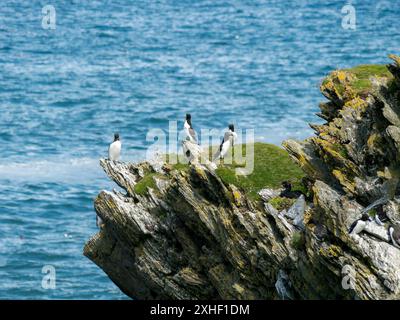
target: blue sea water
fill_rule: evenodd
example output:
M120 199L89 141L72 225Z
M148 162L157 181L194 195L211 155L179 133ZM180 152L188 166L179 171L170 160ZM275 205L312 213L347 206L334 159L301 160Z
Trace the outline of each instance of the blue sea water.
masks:
M114 131L119 131L123 140L123 160L138 160L143 157L148 144L146 134L150 128L168 129L168 120L181 120L186 112L192 112L195 128L222 128L231 121L239 128L255 128L256 139L277 144L287 138L302 139L312 134L307 122L321 122L315 115L322 97L318 90L321 79L331 70L366 63L388 63L387 54L400 52L400 6L394 1L350 1L356 10L356 30L348 30L341 27L345 1L211 0L90 1L66 0L27 1L3 0L0 7L0 299L122 299L126 298L99 268L81 254L83 245L96 230L93 200L101 189L114 187L99 167L98 158L105 156ZM42 29L42 8L49 4L56 8L56 30ZM55 266L56 274L56 289L42 289L42 268L47 265Z

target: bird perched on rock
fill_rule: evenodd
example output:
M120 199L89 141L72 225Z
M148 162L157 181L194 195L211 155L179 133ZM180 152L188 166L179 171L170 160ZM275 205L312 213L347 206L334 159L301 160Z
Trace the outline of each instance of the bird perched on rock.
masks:
M354 221L350 227L349 232L351 234L358 234L365 229L366 225L367 225L368 221L371 221L371 219L368 214L364 213L361 218Z
M234 145L234 140L236 139L237 135L234 129L234 125L230 124L228 127L228 131L225 132L224 137L217 152L214 156L213 162L214 161L218 159L218 158L223 159L228 151L230 147Z
M119 133L115 133L114 136L114 141L110 144L109 149L109 160L114 161L119 161L120 157L121 149L121 143Z
M384 211L383 206L378 206L376 210L375 221L377 224L382 226L388 219L388 218L385 212Z
M186 114L186 116L184 124L184 129L186 134L186 138L185 139L190 141L194 143L197 143L196 133L193 128L191 120L191 114Z
M292 198L296 199L300 197L303 193L299 191L292 191L292 185L291 183L287 181L283 181L282 184L281 184L284 189L281 191L280 196L281 197Z
M393 244L395 247L400 248L400 225L396 225L394 226L390 226L389 229L389 234Z

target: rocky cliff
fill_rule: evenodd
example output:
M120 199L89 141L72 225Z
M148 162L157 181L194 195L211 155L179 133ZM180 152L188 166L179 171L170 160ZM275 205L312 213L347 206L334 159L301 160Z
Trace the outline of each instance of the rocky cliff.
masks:
M328 101L320 104L320 115L326 122L322 125L311 125L316 135L303 142L286 141L283 146L306 174L306 191L293 204L277 205L280 190L270 189L260 190L260 198L250 197L242 187L226 182L210 165L192 164L185 171L145 162L138 164L124 163L101 160L101 165L108 176L126 191L102 191L95 200L95 210L103 222L99 231L85 245L84 254L101 268L128 296L142 299L400 299L400 250L394 246L388 234L388 227L400 221L399 161L400 139L400 58L391 56L395 63L385 66L361 66L351 69L332 72L321 84L321 90ZM360 234L349 234L348 228L364 211L373 218L379 214L382 222L370 221Z

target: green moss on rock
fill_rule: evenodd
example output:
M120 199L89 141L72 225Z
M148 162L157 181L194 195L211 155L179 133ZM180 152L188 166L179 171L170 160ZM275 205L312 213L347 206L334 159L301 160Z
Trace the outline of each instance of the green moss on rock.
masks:
M157 187L154 177L157 177L162 178L162 175L161 175L157 173L149 173L143 177L139 182L135 184L134 189L135 193L139 195L145 195L147 192L148 188L157 189Z
M279 196L271 199L269 202L273 207L279 211L281 211L289 208L294 204L295 200L290 198L280 197Z
M217 175L227 184L233 184L243 189L251 199L258 199L257 192L264 188L277 188L281 187L281 183L286 180L291 180L294 190L298 190L303 188L301 180L304 176L303 171L289 157L288 153L283 149L274 145L263 143L254 143L254 169L252 173L246 176L236 174L236 168L243 167L243 164L223 164L218 167L216 171ZM246 145L242 145L242 155L246 150Z
M293 235L290 243L293 248L297 250L301 250L304 248L305 244L305 239L303 233L299 232L295 232Z

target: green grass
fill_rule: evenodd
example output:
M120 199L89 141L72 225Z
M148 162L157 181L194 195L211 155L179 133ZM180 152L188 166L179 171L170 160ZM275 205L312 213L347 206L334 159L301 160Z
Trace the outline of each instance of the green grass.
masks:
M172 168L172 170L184 171L188 171L189 167L189 165L188 163L184 163L183 158L184 160L184 156L182 155L171 154L167 154L165 160L166 164L170 162L170 157L174 156L175 161L179 162L175 164L171 164Z
M254 143L254 170L250 175L244 176L240 176L236 175L235 169L239 167L243 167L243 165L238 165L234 163L231 165L220 165L216 171L217 175L226 183L235 185L241 188L253 199L258 199L257 192L264 188L280 188L282 181L289 180L291 181L295 190L303 190L304 188L301 183L301 178L305 176L302 171L289 157L285 150L274 145L262 143ZM247 146L243 145L242 144L243 155Z
M281 211L289 208L293 205L296 200L296 199L282 197L278 196L271 199L269 202L272 206L280 212Z
M388 69L387 69L386 65L375 65L361 65L348 69L343 70L353 74L356 78L352 83L352 87L358 92L366 90L371 87L371 81L368 79L372 76L379 77L384 77L391 78L392 76Z
M304 175L300 168L291 160L285 150L277 146L264 143L254 143L254 169L252 173L246 176L236 175L236 168L244 167L246 165L234 163L230 164L219 163L216 173L225 184L233 184L243 190L251 199L255 200L259 199L257 192L264 188L280 188L283 181L287 180L292 182L294 190L306 191L304 187L301 183L301 180ZM157 188L153 177L160 175L156 173L149 173L141 180L134 187L135 192L141 195L146 193L148 187ZM189 165L184 163L171 164L172 170L185 171L189 171ZM243 157L245 160L246 145L241 145ZM217 146L210 147L210 155L213 155ZM167 163L171 156L167 155L165 159Z
M143 195L147 193L147 188L149 187L153 189L155 189L157 188L156 183L154 179L155 176L161 176L160 174L156 173L149 173L143 177L136 185L135 183L134 189L135 193L139 195Z
M291 239L290 243L293 248L297 250L301 250L303 249L305 244L305 240L304 235L300 232L295 232L293 235L292 239Z

